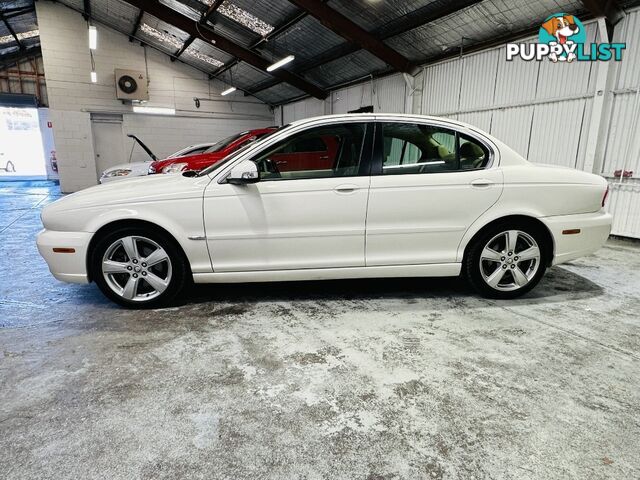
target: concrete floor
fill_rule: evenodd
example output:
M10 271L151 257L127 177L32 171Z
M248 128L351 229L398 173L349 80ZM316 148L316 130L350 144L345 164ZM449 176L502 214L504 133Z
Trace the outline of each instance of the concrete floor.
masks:
M56 198L55 186L20 188L0 184L0 478L80 478L369 479L499 478L503 479L640 478L640 248L634 243L611 241L594 256L550 270L540 286L525 298L503 302L480 299L457 280L413 279L207 286L195 288L182 307L144 312L123 310L105 300L94 285L68 285L54 281L36 250L33 237L40 228L38 208Z

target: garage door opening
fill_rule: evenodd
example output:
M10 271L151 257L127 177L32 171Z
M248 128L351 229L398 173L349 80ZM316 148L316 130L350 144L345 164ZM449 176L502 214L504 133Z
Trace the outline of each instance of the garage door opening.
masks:
M40 127L39 114L34 97L18 95L14 96L6 95L0 101L0 181L11 180L45 180L47 176L46 164ZM31 97L31 99L22 97Z

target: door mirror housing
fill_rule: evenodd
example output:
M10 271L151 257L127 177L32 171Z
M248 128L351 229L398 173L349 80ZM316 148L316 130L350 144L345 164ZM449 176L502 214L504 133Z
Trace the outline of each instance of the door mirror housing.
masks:
M244 185L258 182L260 178L259 172L256 163L250 160L244 160L232 168L226 179L228 183L236 185Z

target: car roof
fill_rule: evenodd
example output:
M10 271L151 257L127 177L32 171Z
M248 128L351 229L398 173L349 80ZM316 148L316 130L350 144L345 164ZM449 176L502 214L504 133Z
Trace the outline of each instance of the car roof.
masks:
M379 112L377 113L334 114L312 117L294 121L289 124L293 126L302 125L306 123L311 123L323 120L333 120L337 121L359 119L366 121L391 118L405 121L418 120L429 120L439 122L443 122L462 127L479 130L472 125L445 117L434 116L414 114L388 113Z

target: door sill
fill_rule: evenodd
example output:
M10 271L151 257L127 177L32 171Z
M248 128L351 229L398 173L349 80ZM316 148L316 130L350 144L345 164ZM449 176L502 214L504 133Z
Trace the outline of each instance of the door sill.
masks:
M240 283L286 281L321 280L342 279L371 278L406 277L446 277L459 276L461 269L461 263L446 263L438 264L356 267L286 270L253 271L209 273L194 273L193 278L195 283Z

